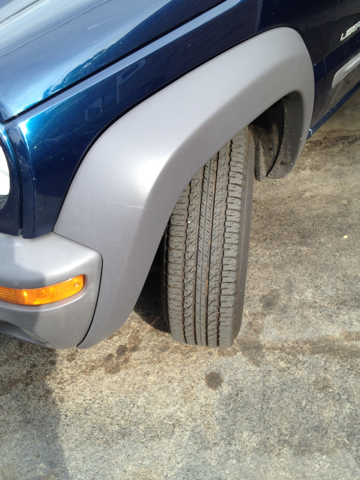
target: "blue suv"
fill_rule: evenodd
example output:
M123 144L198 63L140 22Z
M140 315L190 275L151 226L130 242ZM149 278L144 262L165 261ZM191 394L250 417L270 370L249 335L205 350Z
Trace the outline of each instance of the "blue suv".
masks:
M245 285L253 180L278 179L290 173L307 139L354 93L360 83L360 2L352 0L196 0L61 0L2 0L0 14L0 332L53 348L90 347L118 330L131 312L157 252L161 254L164 315L174 338L183 343L217 347L230 347L240 328Z

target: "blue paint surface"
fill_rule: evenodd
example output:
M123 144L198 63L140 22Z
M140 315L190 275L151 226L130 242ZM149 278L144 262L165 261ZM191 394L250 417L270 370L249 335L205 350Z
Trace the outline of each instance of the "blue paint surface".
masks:
M332 94L328 73L333 61L341 64L346 58L339 50L350 47L339 47L332 39L337 0L229 0L225 1L209 0L159 0L155 1L109 0L64 0L60 2L39 0L31 2L27 12L15 15L13 19L4 15L4 5L0 9L0 35L8 30L9 36L2 36L0 51L0 114L17 155L22 187L22 202L14 216L22 215L17 223L26 239L45 234L52 230L73 177L83 157L94 142L109 125L136 105L165 86L203 63L261 31L280 26L292 26L302 35L314 64L316 98L313 123L318 122L324 114L323 105L331 100ZM2 232L7 224L1 211L0 223ZM24 28L15 29L16 22ZM37 9L45 14L38 16ZM5 2L5 7L14 2ZM53 5L52 10L45 5Z
M142 100L194 68L253 34L255 30L256 12L252 1L247 0L242 2L234 1L224 3L109 67L36 108L8 123L7 130L18 155L22 178L24 202L23 207L23 237L30 238L45 234L51 231L59 213L68 188L82 158L93 142L106 127L116 119Z
M0 83L1 87L0 106L0 121L5 121L99 70L175 27L221 2L221 0L138 0L57 0L47 1L39 0L26 2L29 8L24 8L24 0L16 0L0 7ZM14 3L18 5L18 10L9 7Z

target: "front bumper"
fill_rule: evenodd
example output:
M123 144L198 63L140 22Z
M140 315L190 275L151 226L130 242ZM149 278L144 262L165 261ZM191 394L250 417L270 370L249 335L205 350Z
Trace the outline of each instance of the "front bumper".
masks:
M90 326L94 313L99 289L102 265L102 259L98 252L56 234L52 233L38 238L29 240L0 233L0 286L11 288L24 289L37 288L62 282L77 275L86 275L85 287L77 294L67 299L46 305L38 306L21 306L0 301L0 332L37 343L52 348L69 348L78 345L84 338Z

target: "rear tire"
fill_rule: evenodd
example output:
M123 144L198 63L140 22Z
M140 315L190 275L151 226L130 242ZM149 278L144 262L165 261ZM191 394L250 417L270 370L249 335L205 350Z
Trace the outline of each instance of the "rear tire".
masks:
M218 152L194 177L183 192L174 209L165 233L164 246L163 302L165 315L173 338L181 343L214 347L227 347L231 346L240 329L245 289L254 173L254 146L250 131L247 127Z

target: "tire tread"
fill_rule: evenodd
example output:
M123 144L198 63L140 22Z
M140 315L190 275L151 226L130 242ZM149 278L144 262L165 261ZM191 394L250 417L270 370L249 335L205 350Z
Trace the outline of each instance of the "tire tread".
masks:
M239 329L239 317L237 302L240 263L239 256L239 237L242 226L245 175L249 149L249 130L245 129L219 151L193 178L180 197L172 213L166 233L165 252L165 287L167 318L173 338L182 343L215 347L226 347L231 345Z

